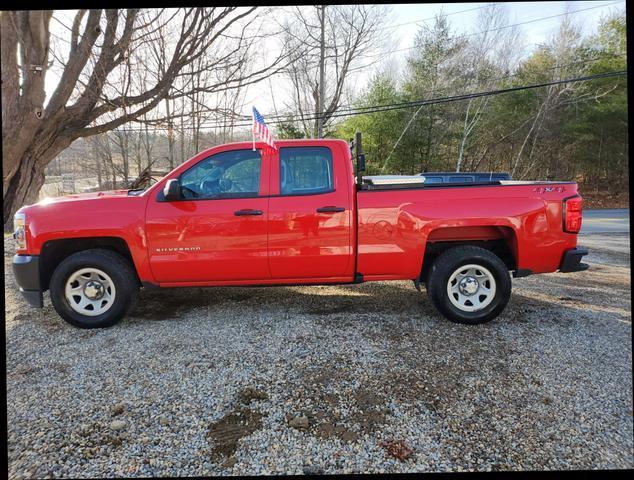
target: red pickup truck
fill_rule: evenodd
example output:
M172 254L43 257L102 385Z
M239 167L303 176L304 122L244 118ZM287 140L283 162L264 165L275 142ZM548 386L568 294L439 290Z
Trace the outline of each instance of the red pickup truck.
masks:
M581 200L575 182L535 182L501 181L451 184L425 183L423 177L363 177L363 153L340 140L283 140L273 150L262 143L231 143L206 150L176 168L147 190L125 190L74 195L46 200L21 208L15 216L17 253L13 261L14 274L21 291L31 306L43 307L43 291L50 290L51 301L58 314L75 326L89 328L112 326L129 312L135 302L139 288L312 284L351 284L370 281L413 280L417 289L423 283L433 304L445 317L456 322L474 324L492 320L505 308L511 293L511 278L546 272L585 270L589 265L579 262L588 251L576 247L581 223ZM356 176L353 156L358 163Z

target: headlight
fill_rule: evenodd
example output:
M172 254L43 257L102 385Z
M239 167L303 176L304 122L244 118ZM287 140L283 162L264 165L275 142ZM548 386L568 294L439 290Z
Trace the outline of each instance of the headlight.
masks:
M25 229L26 217L24 213L16 213L14 217L14 230L13 237L16 243L16 248L19 250L26 250L26 236Z

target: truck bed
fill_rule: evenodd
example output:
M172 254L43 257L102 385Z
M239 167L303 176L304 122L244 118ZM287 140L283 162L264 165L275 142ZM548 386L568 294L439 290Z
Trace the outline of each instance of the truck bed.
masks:
M458 184L399 185L363 186L357 193L358 229L358 271L369 279L416 278L422 266L411 259L423 259L426 245L436 242L463 241L505 241L517 259L517 269L525 269L535 273L557 271L564 251L576 247L576 235L562 232L562 201L577 194L576 182L528 181L511 181L486 183Z
M575 182L548 181L535 181L505 180L481 181L470 182L424 183L419 184L405 183L399 183L397 182L389 184L377 184L365 183L365 179L369 177L364 177L364 182L359 189L362 190L398 190L421 189L431 189L451 187L471 187L494 186L511 186L532 185L571 184Z

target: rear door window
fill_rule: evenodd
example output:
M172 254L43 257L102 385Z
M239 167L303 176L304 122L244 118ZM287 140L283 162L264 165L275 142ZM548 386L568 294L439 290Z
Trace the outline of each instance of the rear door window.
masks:
M326 147L285 147L280 149L280 194L285 195L294 195L317 194L334 191L333 168L332 152Z

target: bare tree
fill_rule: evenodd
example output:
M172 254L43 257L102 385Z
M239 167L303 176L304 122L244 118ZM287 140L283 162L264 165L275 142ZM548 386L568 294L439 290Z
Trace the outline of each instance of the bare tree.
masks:
M194 86L184 91L176 91L172 88L177 78L184 75L185 67L204 57L200 70L212 72L218 80L205 86L206 92L217 92L256 82L284 68L286 64L282 53L264 66L251 61L257 36L250 33L256 21L263 21L254 13L257 8L220 7L170 10L82 10L77 13L68 29L69 50L62 67L60 80L52 94L46 97L45 81L50 64L51 22L53 11L4 11L0 13L0 38L1 42L4 227L10 229L13 214L22 204L34 202L44 181L44 167L76 139L106 132L151 112L162 102L181 98L197 90ZM154 73L153 84L150 88L141 88L137 80L143 68ZM164 69L158 69L159 57L152 55L152 47L161 38L170 39L160 56ZM112 116L104 121L106 113Z
M495 4L480 11L476 25L479 32L468 44L463 51L466 82L462 87L463 91L483 90L493 88L498 78L505 72L510 71L517 54L519 31L516 26L510 26L505 5ZM456 172L460 172L469 138L472 132L481 119L491 98L488 96L469 100L466 107L458 156L456 163Z
M104 168L104 175L110 175L110 179L108 182L110 188L115 188L117 182L116 178L118 171L114 162L110 139L108 133L101 134L90 137L93 145L93 153L98 161Z
M546 89L537 92L538 100L537 111L523 140L512 164L511 172L514 176L523 160L525 164L519 178L523 178L535 167L537 160L536 156L539 149L540 136L544 130L543 124L553 122L553 116L560 107L566 103L582 101L583 97L575 93L583 87L578 83L550 85ZM564 16L561 21L557 32L546 45L542 46L542 54L553 63L551 80L561 80L568 77L583 74L573 61L576 55L575 50L578 46L581 39L580 27L574 24L570 16Z
M293 99L291 108L299 113L306 136L323 137L324 129L340 106L346 83L355 69L359 67L363 60L386 45L389 35L383 27L389 19L389 7L374 5L337 5L305 7L295 7L285 25L283 38L285 50L294 60L285 71L293 87Z
M155 132L150 133L149 127L146 123L140 136L144 151L146 160L145 168L149 166L152 160L153 156L153 152L156 140L156 136Z
M128 180L130 176L130 156L131 150L130 146L131 138L133 133L125 128L113 130L109 136L110 139L116 148L120 156L122 165L121 169L122 179L122 183L125 184Z

